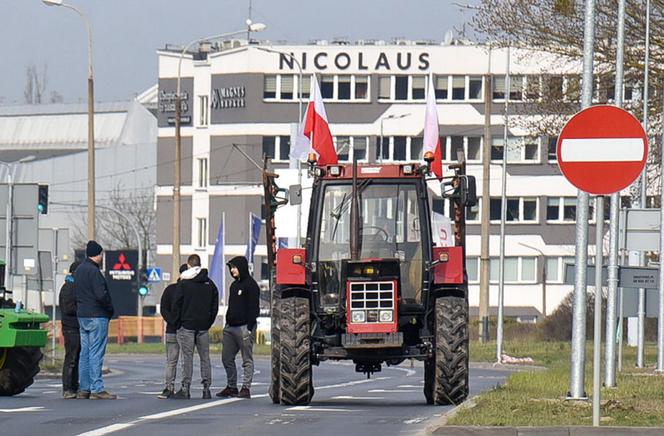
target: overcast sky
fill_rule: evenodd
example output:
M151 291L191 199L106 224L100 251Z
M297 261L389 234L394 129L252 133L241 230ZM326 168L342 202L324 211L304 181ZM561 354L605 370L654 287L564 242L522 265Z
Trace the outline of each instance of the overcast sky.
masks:
M249 0L67 0L87 13L91 21L93 32L95 80L95 101L127 100L156 83L157 78L157 50L167 43L182 44L206 35L243 29L248 13ZM335 37L346 37L350 39L391 39L395 37L442 40L447 30L461 27L470 17L469 12L463 12L449 0L333 0L325 1L279 0L253 0L253 21L267 24L267 30L258 35L262 39L302 43L315 39L331 39ZM41 0L0 0L0 39L4 44L3 62L0 68L0 101L4 104L22 104L26 78L25 69L32 63L40 70L46 65L48 80L46 94L56 91L68 102L84 101L86 97L87 57L86 34L81 20L72 10L44 5Z

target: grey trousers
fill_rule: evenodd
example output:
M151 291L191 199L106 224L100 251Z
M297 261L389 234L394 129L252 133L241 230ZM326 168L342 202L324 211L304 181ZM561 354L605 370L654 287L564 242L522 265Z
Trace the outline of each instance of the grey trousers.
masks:
M253 347L255 339L255 330L249 330L246 325L233 327L226 325L223 332L222 347L222 362L226 372L227 378L227 386L233 388L237 388L237 372L235 363L235 359L238 352L241 352L242 359L243 377L242 386L247 388L251 387L254 372L253 351Z
M174 333L166 333L166 337L165 341L166 345L166 362L164 379L165 377L165 387L173 391L174 388L177 370L177 363L178 363L180 347L177 341L177 335Z
M177 332L177 339L182 355L182 387L190 387L193 371L193 360L194 346L196 349L200 359L200 368L202 383L205 386L211 386L211 364L209 354L209 340L208 331L200 331L188 330L181 327Z

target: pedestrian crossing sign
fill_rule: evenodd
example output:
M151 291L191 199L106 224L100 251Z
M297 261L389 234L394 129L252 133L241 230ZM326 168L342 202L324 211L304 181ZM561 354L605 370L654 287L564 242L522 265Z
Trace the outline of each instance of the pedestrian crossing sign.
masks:
M157 283L161 281L161 269L156 267L147 268L148 282L153 283Z

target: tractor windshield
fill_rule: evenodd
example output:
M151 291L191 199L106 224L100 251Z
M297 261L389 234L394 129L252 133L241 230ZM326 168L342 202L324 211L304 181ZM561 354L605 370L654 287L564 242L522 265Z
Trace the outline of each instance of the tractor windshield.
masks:
M365 181L358 186L359 195L361 259L392 258L399 259L401 274L401 296L403 303L421 303L422 273L422 244L420 230L420 213L416 185L410 184L378 183ZM350 208L352 187L348 184L327 186L324 194L319 241L319 283L323 306L336 304L344 286L340 283L341 259L350 259Z

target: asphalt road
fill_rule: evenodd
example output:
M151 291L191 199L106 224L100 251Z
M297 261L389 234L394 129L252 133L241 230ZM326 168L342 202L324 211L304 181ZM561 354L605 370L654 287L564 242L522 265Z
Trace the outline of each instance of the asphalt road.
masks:
M420 434L440 416L450 410L451 406L439 407L426 405L422 391L423 381L423 367L416 362L414 368L407 362L398 367L385 368L370 379L354 371L354 365L347 363L324 363L314 369L315 396L310 406L286 407L273 404L267 395L269 376L269 360L261 357L257 361L251 400L227 399L200 400L202 392L200 384L192 388L192 401L159 400L155 397L163 387L163 356L129 356L111 355L105 360L113 373L105 378L106 388L120 397L114 401L62 400L59 379L40 378L23 394L10 398L0 398L0 432L3 436L37 434L52 436L85 434L100 435L111 433L141 435L284 435L310 434L334 436ZM470 382L471 396L502 383L510 372L504 370L484 369L471 365ZM213 394L225 386L225 375L218 355L213 358ZM197 361L193 380L199 381Z

